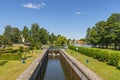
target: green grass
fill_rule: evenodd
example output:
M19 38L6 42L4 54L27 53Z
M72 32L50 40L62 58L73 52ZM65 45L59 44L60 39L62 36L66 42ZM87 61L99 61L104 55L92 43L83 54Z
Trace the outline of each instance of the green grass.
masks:
M20 58L18 54L6 53L0 55L0 60L20 60Z
M31 53L26 55L27 57L26 62L25 60L25 65L24 63L23 65L21 60L3 60L5 59L1 60L0 61L0 80L16 80L17 77L31 64L34 60L34 59L38 57L38 55L39 55L43 52L40 50L34 50L29 52Z
M79 61L86 66L96 73L96 74L100 76L105 80L120 80L120 70L118 69L116 69L116 67L108 65L106 63L98 61L98 60L92 58L81 54L75 51L69 49L65 51L67 52ZM86 61L88 58L89 62L87 64Z

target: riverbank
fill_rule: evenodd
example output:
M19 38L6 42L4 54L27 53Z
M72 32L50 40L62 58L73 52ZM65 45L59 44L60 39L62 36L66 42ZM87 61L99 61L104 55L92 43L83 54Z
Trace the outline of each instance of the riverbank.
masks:
M99 60L94 59L91 57L86 56L81 54L78 52L68 49L65 51L68 53L79 61L87 67L91 69L93 71L98 75L100 76L105 80L120 80L120 70L113 66L107 65L106 63L98 61Z
M31 64L35 59L36 58L42 53L42 50L33 50L29 52L31 53L26 55L27 57L27 58L23 64L22 60L0 60L0 80L16 80L17 77Z

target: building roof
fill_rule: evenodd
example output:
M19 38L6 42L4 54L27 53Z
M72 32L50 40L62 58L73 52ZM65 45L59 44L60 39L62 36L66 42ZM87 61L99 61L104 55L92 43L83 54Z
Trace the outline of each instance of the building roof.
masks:
M76 44L86 44L86 42L84 41L78 40L77 39Z

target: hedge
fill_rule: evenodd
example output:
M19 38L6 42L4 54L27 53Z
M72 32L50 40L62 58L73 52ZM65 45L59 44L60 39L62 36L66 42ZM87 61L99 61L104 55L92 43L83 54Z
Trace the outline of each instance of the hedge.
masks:
M18 49L0 49L0 53L17 53L18 51Z
M8 54L5 53L0 55L0 60L20 60L21 58L18 54L6 53Z
M70 45L69 48L70 49L80 52L80 53L90 57L94 57L93 58L106 63L110 65L112 65L118 67L120 62L120 52L119 51L109 50L94 48L90 48L82 47L78 47ZM79 50L76 49L77 47L78 49Z

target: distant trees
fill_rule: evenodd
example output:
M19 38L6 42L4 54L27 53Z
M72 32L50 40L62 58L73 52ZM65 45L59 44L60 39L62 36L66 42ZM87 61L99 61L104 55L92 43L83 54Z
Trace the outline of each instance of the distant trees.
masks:
M88 42L94 46L96 46L96 45L103 48L104 47L108 48L109 45L113 45L114 43L114 48L117 49L118 45L120 49L120 14L115 13L117 14L113 14L106 20L108 21L100 21L96 23L94 27L90 28L88 28L86 38Z
M0 45L2 45L2 44L6 46L7 45L11 45L15 43L22 43L22 39L24 38L24 43L30 43L30 47L36 47L38 49L42 46L40 45L53 44L51 45L63 46L67 44L68 42L69 44L69 40L66 39L66 37L59 35L56 36L54 33L49 34L49 32L45 29L39 26L39 24L35 23L33 23L29 29L27 26L23 26L25 27L21 30L19 28L15 27L13 27L10 25L5 26L5 30L3 34L4 35L0 35Z
M58 36L58 37L54 44L58 46L63 46L67 45L67 40L65 36L60 36L62 35Z
M44 46L45 43L46 45L49 40L49 34L47 30L43 28L42 27L39 31L39 35L40 33L39 37L40 41Z
M30 32L27 26L24 26L23 30L21 32L21 37L22 35L25 39L25 42L28 42L30 39L29 40Z
M4 36L0 35L0 47L2 45L3 41L3 37Z
M13 37L13 43L20 43L21 41L21 31L16 27L14 28L13 29L12 35Z
M49 36L49 40L51 44L54 44L54 40L55 42L57 40L57 36L53 33L52 32Z
M14 28L9 25L8 24L5 28L5 30L3 34L3 38L2 41L4 45L12 45L14 43L20 43L21 42L20 33L21 33L19 29L16 27L14 27Z
M5 28L5 30L3 34L3 44L6 45L12 45L13 41L13 27L12 29L11 25L7 25Z

